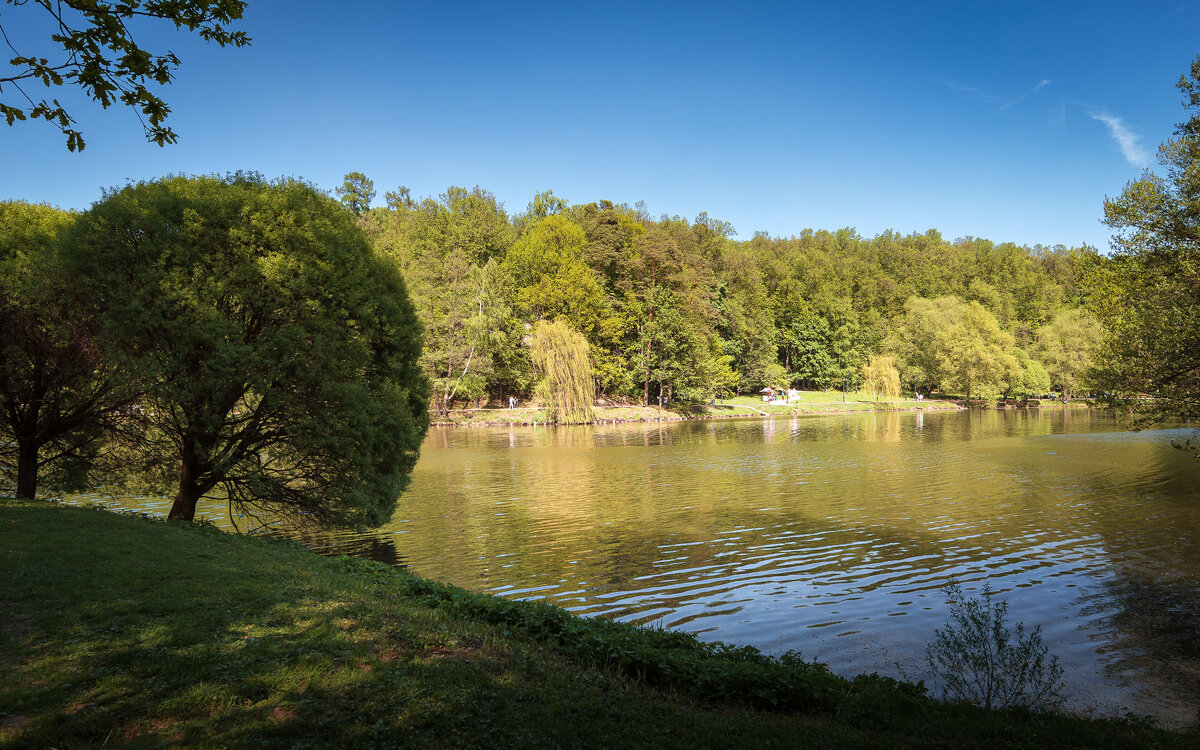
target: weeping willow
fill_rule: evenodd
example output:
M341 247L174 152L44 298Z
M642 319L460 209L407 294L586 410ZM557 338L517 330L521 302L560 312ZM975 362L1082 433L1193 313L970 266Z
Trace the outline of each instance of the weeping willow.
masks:
M530 336L529 345L535 370L539 377L535 393L549 411L551 420L561 424L587 423L594 421L593 407L595 396L595 389L589 357L589 347L585 338L562 321L539 321Z
M863 366L864 387L873 391L877 400L898 398L900 394L900 377L893 357L887 356L871 355L867 364Z

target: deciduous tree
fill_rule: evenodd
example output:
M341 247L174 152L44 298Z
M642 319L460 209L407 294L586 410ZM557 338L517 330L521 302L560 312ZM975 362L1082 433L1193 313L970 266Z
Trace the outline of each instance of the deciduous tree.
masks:
M963 394L968 401L974 398L996 398L1006 390L1011 382L1020 377L1021 373L1016 359L1012 353L1015 343L1013 336L1002 330L994 316L977 302L972 301L963 308L961 316L937 336L937 348L943 388Z
M48 482L57 489L78 489L95 456L101 439L117 427L121 409L132 401L134 392L101 353L96 340L99 333L98 319L86 313L78 279L63 271L58 250L59 236L75 218L70 213L47 206L5 201L0 204L0 475L15 481L16 497L33 498L40 484Z
M516 322L509 305L512 282L501 262L512 242L512 229L501 205L487 191L451 187L436 200L430 198L410 207L401 195L389 197L389 209L368 213L364 225L378 252L400 269L410 289L425 333L421 364L433 384L435 411L445 415L457 397L480 397L480 385L486 393L498 385L523 379L512 371L524 364L514 329Z
M1018 347L1013 350L1020 372L1020 376L1009 384L1008 394L1025 398L1044 395L1051 389L1051 378L1043 365L1029 356L1023 349Z
M173 52L157 53L142 47L133 35L134 21L153 18L197 33L201 38L222 46L243 47L251 42L244 31L231 31L231 25L242 18L246 2L240 0L23 0L5 0L9 9L0 18L0 32L12 50L9 75L0 76L0 91L7 84L18 96L7 102L0 102L0 113L11 127L17 120L40 119L55 125L65 136L69 151L83 150L85 143L82 133L74 128L75 121L58 99L38 96L37 84L47 88L75 84L105 109L117 102L135 109L148 139L160 146L177 141L177 134L164 124L171 109L149 86L170 84L181 61ZM37 16L31 5L44 11L46 45L10 33L9 19L15 16L27 21ZM22 47L13 46L15 38Z
M1139 413L1142 423L1200 416L1200 297L1200 55L1177 84L1191 117L1178 125L1174 137L1164 142L1157 153L1162 175L1146 171L1142 177L1129 183L1120 196L1104 201L1105 223L1117 231L1113 244L1119 255L1092 279L1099 289L1093 300L1107 333L1099 359L1098 383L1119 397L1149 394L1153 399L1130 399L1125 402Z
M562 320L549 321L541 320L534 326L529 343L532 361L539 376L536 393L550 413L552 421L562 424L579 424L593 421L595 392L586 339Z
M1099 322L1086 311L1078 309L1068 309L1058 312L1051 322L1038 329L1035 351L1037 358L1045 368L1053 383L1061 387L1064 399L1070 397L1092 366L1094 353L1099 345L1103 335Z
M176 489L170 518L193 520L198 502L213 495L247 514L333 525L379 524L389 517L414 465L427 423L428 384L418 368L420 329L399 273L375 256L354 218L335 201L304 183L239 174L227 177L173 178L131 185L110 193L78 219L69 234L72 270L88 282L107 345L127 356L145 394L141 401L148 428L149 464L165 467L158 480Z
M870 355L868 361L863 367L863 387L872 392L877 400L898 398L901 392L900 377L893 357L881 355Z

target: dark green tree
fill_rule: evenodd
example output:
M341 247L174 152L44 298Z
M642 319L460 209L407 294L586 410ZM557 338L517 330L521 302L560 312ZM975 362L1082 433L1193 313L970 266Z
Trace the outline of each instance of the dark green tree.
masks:
M369 209L371 202L376 194L373 181L361 172L350 172L345 175L343 184L335 190L342 204L356 215L361 215Z
M392 265L377 259L353 217L334 201L305 183L238 174L226 177L174 178L136 184L110 193L80 217L69 232L70 270L87 281L108 348L129 358L131 374L145 389L141 404L147 427L144 462L163 471L147 478L176 490L170 518L193 520L200 499L214 495L247 515L328 525L379 524L388 518L416 460L427 423L428 386L418 367L421 331L401 278Z
M83 312L83 302L77 280L63 271L56 242L74 218L72 214L47 206L5 201L0 204L0 476L15 481L16 497L32 498L47 481L57 489L78 489L98 450L101 439L120 425L120 411L135 395L113 371L112 363L103 359L95 341L99 332L96 318Z
M830 353L831 345L831 334L826 320L812 313L803 317L791 320L780 330L782 342L788 350L785 364L791 364L789 380L804 383L817 388L827 387L837 381L839 369Z
M143 19L153 19L198 33L201 38L219 45L241 47L251 42L244 31L232 31L229 26L242 18L245 0L12 0L4 0L12 8L0 17L0 36L9 39L4 22L14 15L22 20L34 20L36 12L26 6L39 6L45 13L47 48L13 50L9 75L0 76L0 91L7 84L17 95L18 105L0 101L0 113L10 126L19 121L42 119L60 128L70 151L81 150L86 146L81 132L74 128L75 120L57 99L41 98L29 84L51 87L67 85L78 86L105 109L117 102L135 109L148 139L160 146L177 141L177 134L164 124L171 109L149 86L170 84L181 61L173 52L158 54L142 47L131 33Z

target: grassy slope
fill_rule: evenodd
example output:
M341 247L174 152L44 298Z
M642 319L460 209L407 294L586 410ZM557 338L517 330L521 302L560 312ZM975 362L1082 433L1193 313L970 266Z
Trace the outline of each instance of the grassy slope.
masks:
M883 711L855 704L841 716L775 714L679 696L580 658L569 647L505 623L491 624L464 609L411 593L427 583L378 565L317 557L292 545L234 536L206 528L42 503L0 501L0 748L96 745L254 747L404 746L487 747L1062 747L1194 747L1198 737L1161 732L1126 722L1094 722L1048 716L986 713L971 708L930 706L893 711L888 695L875 696ZM478 609L494 599L462 594Z

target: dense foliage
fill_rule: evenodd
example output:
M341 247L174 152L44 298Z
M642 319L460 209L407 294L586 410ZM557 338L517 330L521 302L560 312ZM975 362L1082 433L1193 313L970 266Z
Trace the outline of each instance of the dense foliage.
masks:
M136 418L143 431L136 452L145 481L176 490L171 517L192 520L198 499L216 490L236 509L256 517L265 512L323 524L378 524L388 518L414 464L427 422L428 389L416 366L420 345L419 327L397 270L374 254L350 212L306 184L287 180L269 183L251 174L222 178L173 178L133 185L107 195L71 225L64 240L70 269L83 287L108 357L122 362L126 377L141 387Z
M388 194L387 206L364 211L361 220L379 250L402 268L428 336L421 362L435 385L435 411L535 395L536 378L527 343L528 333L538 321L560 320L583 336L589 346L592 376L601 398L649 403L694 402L771 387L854 388L885 373L867 370L872 355L891 356L904 388L941 389L971 398L1042 395L1052 387L1077 390L1095 344L1095 322L1079 310L1089 299L1083 279L1105 260L1091 248L1025 247L972 238L947 241L934 231L904 236L890 232L866 239L850 228L834 232L805 230L798 236L777 239L763 234L738 242L730 225L702 214L690 222L677 216L652 219L643 208L603 201L572 206L549 191L535 196L524 213L510 217L489 191L453 187L436 198L414 201L406 187ZM346 185L370 184L362 174L351 173Z
M1119 197L1105 201L1105 223L1119 231L1115 243L1119 252L1097 278L1099 311L1109 335L1103 344L1101 382L1118 399L1135 410L1146 423L1182 416L1190 419L1200 415L1200 337L1196 311L1200 300L1200 55L1178 84L1191 117L1177 126L1175 137L1163 143L1157 156L1165 174L1158 175L1147 170L1142 177L1129 183ZM1141 393L1153 398L1137 398Z
M97 347L98 320L84 313L80 290L62 266L57 238L75 218L72 214L48 206L4 201L0 205L0 478L15 483L16 497L34 498L39 482L61 490L82 486L86 469L96 461L101 439L118 431L121 411L137 394L118 378Z
M530 337L530 349L539 379L536 390L538 397L548 408L553 421L564 425L593 422L595 394L588 356L588 344L581 334L573 330L564 322L557 320L552 322L538 321Z

